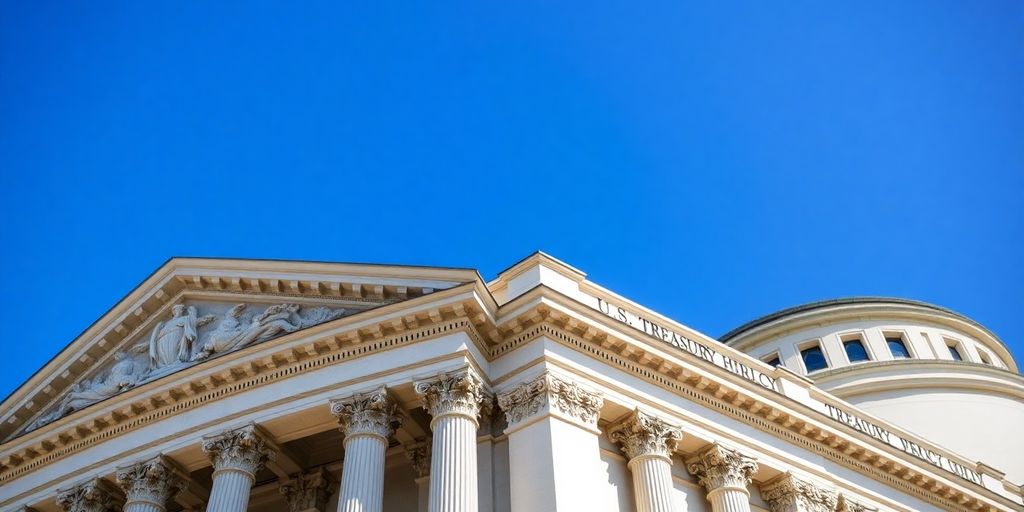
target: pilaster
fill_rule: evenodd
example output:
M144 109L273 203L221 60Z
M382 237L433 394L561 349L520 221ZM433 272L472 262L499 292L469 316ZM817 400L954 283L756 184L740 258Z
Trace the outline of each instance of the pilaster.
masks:
M417 508L418 512L427 512L429 505L430 473L431 457L431 443L429 439L419 441L406 447L406 454L410 461L416 474L415 482L417 486L418 494L418 504Z
M560 511L593 510L601 508L594 491L601 483L601 476L597 470L601 465L597 422L603 402L601 395L587 389L566 377L547 372L498 395L498 405L505 415L508 425L505 431L508 436L512 512L524 512L540 510Z

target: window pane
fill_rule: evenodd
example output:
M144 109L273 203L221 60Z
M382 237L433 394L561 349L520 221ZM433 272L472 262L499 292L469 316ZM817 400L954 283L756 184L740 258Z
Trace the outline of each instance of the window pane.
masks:
M779 356L776 355L766 362L769 365L774 367L781 366L781 362Z
M954 346L948 346L948 347L950 354L955 361L961 361L963 360L961 355L957 348Z
M910 358L910 355L902 339L897 337L887 337L886 340L891 353L894 358Z
M812 372L818 370L829 367L820 346L814 346L802 350L801 353L805 366L808 372Z
M850 362L866 361L870 359L864 346L860 340L849 340L844 342L844 347L847 355Z

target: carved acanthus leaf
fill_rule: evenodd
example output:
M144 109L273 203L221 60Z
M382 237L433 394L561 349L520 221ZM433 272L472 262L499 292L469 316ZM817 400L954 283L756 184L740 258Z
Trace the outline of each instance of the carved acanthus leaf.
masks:
M608 432L609 438L614 442L619 444L629 460L643 456L656 456L670 459L678 441L682 439L682 431L680 427L671 424L659 418L637 409L631 416L610 428Z
M423 397L427 411L435 418L450 414L455 414L469 417L476 421L485 410L491 407L493 398L484 392L482 381L475 373L467 369L458 372L448 373L443 373L433 379L417 382L414 390Z
M596 427L599 412L604 402L599 394L586 390L577 384L550 373L546 373L533 380L520 384L511 390L498 396L498 405L505 414L509 425L514 425L532 416L545 408L552 408L591 427Z
M116 473L116 479L125 492L128 502L138 501L151 503L161 507L175 496L186 488L188 484L186 473L170 460L161 455L127 467L119 468Z
M836 512L877 512L877 508L868 506L853 500L842 494L839 494L836 507Z
M838 496L834 490L826 489L788 473L760 487L762 498L769 504L772 512L832 512L836 511Z
M397 404L384 386L376 390L367 393L357 394L350 397L331 401L331 413L337 417L341 429L347 438L357 435L375 435L386 439L392 435L395 429L401 425L401 418L398 413Z
M279 490L288 503L290 512L302 512L314 510L321 512L325 512L327 502L331 494L331 477L321 467L308 472L292 476L289 481L280 485Z
M276 456L276 451L259 428L251 424L242 427L204 438L202 446L203 451L210 457L215 471L226 469L242 471L254 475Z
M735 450L727 448L716 443L689 460L688 469L709 492L721 488L731 488L746 489L758 467L755 459L744 455Z
M406 453L411 463L419 478L429 476L430 472L431 458L431 441L428 439L410 445L406 449Z
M116 488L111 484L99 478L95 478L65 490L58 490L57 499L57 505L65 512L108 512L120 509L120 497Z

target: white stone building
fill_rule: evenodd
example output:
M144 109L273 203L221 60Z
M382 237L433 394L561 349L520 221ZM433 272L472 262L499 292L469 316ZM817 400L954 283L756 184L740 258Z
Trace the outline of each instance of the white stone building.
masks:
M903 300L873 298L838 300L792 308L747 324L717 341L588 281L584 273L539 252L511 266L490 283L470 269L248 260L171 259L0 404L0 510L157 512L165 510L399 512L676 511L1024 511L1024 382L1008 349L993 333L967 318L935 306Z

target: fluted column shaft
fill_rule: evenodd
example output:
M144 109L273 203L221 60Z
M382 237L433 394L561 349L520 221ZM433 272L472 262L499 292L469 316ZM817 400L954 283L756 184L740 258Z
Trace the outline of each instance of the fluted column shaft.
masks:
M683 436L680 428L637 409L631 417L609 429L609 437L615 442L619 443L628 460L627 465L631 472L637 512L681 512L685 510L684 504L678 502L674 495L671 473L671 456L676 444Z
M431 428L433 433L428 512L477 512L479 508L478 497L477 435L478 417L485 399L480 379L471 371L465 370L457 373L443 374L432 380L417 382L415 388L423 397L427 411L432 415Z
M754 459L738 452L715 443L689 460L688 470L697 477L698 481L707 490L707 499L711 503L713 512L750 512L748 485L758 466Z
M433 432L431 470L429 512L449 512L476 511L478 507L478 485L476 435L478 425L476 420L457 414L447 414L434 419L431 424Z
M203 448L213 462L214 472L207 512L246 512L252 487L255 480L255 476L276 453L266 435L255 425L248 425L241 428L227 431L204 439Z
M345 436L344 445L345 449L340 496L338 504L338 512L382 512L383 506L385 452L388 445L388 438L399 424L397 405L384 387L368 393L358 394L343 400L331 401L331 412L338 417L340 428Z
M638 512L679 512L672 500L673 487L671 475L671 464L663 458L654 456L632 458L627 464L631 472L636 504Z

